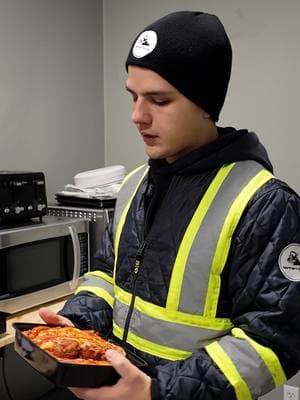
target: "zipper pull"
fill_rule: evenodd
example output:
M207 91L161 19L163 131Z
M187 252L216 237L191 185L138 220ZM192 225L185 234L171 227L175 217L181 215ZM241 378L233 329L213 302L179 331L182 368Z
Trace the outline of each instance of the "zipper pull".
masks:
M135 275L137 275L140 269L140 260L136 259L135 262L134 269L133 271Z
M136 277L139 272L141 266L141 262L143 258L145 246L145 242L143 242L143 243L139 248L136 257L133 270L134 275L135 275Z
M148 187L146 191L146 197L151 198L153 196L154 190L154 185L153 183L149 183Z
M143 241L137 252L133 268L133 280L132 295L128 312L126 318L124 328L123 337L121 343L122 348L125 345L127 338L129 327L130 321L132 314L134 306L136 291L137 280L138 274L140 270L141 264L143 258L145 246L145 241Z

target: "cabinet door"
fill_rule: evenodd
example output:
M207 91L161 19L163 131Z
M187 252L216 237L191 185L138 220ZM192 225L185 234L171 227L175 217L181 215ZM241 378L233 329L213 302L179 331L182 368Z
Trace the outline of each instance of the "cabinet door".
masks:
M10 345L0 349L0 400L74 400L78 399L66 388L58 388L48 380L37 372L14 351L13 345Z
M7 391L6 384L3 367L3 359L4 349L2 348L0 348L0 399L3 400L10 400Z

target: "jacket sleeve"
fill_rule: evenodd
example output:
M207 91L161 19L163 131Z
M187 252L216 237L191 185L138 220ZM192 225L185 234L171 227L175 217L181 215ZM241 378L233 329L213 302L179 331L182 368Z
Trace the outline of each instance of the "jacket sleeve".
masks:
M300 201L297 195L281 183L273 180L266 184L249 204L240 222L233 239L230 253L223 272L218 317L230 316L234 326L229 333L212 342L185 360L157 366L152 386L153 399L180 400L178 399L200 400L235 399L240 400L255 399L281 385L300 369L300 261L288 261L291 250L294 257L300 256Z
M72 298L68 300L59 314L68 317L76 326L87 329L95 329L105 336L109 336L112 329L112 315L113 293L113 274L114 254L113 247L112 220L105 231L102 238L100 246L94 257L94 265L93 270L85 275L80 285Z

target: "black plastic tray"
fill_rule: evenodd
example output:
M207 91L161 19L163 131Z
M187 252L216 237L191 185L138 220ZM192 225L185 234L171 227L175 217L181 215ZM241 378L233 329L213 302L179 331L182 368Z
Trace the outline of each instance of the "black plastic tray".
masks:
M87 198L76 196L70 196L58 193L57 194L56 192L55 197L57 201L60 205L72 206L83 207L98 208L100 209L113 208L115 207L116 199L103 199L91 198Z
M16 330L15 335L15 343L14 347L17 353L36 370L56 385L62 387L99 387L105 385L112 385L119 379L119 375L111 365L86 365L66 363L60 361L39 347L23 334L23 331L31 329L35 326L39 326L44 324L32 323L14 323L13 326ZM126 350L126 355L134 365L140 368L146 367L147 363L142 359L131 353Z

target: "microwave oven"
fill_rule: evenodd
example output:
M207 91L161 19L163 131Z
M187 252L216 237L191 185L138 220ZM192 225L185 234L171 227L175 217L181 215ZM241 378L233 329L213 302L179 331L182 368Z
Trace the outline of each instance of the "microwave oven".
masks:
M49 216L45 216L42 222L31 222L25 225L0 229L0 312L13 313L57 299L72 294L78 285L82 275L89 271L89 221L84 219L77 219Z

